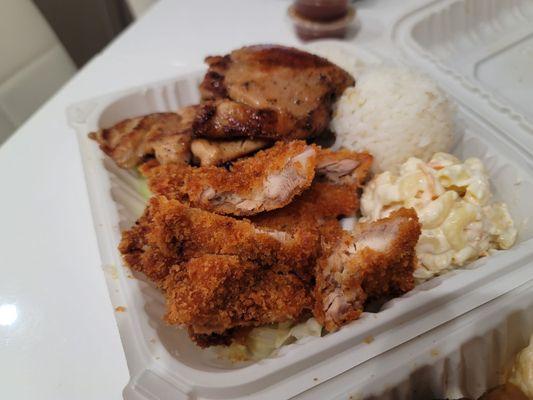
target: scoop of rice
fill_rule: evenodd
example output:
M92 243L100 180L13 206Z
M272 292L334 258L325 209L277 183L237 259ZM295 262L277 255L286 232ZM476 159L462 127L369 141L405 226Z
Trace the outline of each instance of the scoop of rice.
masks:
M381 67L371 67L360 74L355 87L347 89L337 103L332 121L332 129L337 135L336 147L343 146L356 151L369 151L375 158L373 169L375 173L394 169L412 156L428 161L435 152L449 152L453 142L453 108L442 91L429 78L403 68Z

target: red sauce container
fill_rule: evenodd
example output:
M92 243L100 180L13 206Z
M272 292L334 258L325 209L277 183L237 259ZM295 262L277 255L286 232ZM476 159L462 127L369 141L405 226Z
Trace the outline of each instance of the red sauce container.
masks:
M349 6L345 15L341 18L329 21L314 21L304 17L297 12L294 4L288 10L289 17L291 18L296 33L301 40L306 41L327 38L345 38L348 28L355 16L355 9L351 6Z
M295 12L304 18L313 21L330 21L342 18L348 13L348 0L296 0L294 3Z

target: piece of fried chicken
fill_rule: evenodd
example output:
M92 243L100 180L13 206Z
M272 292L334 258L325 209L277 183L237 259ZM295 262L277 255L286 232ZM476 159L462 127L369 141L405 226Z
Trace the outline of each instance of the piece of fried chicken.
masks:
M119 167L128 169L141 164L148 158L154 157L161 164L173 163L186 164L190 161L190 152L192 117L194 115L192 107L182 109L179 113L155 113L144 116L124 120L109 128L90 133L89 137L98 142L102 151L112 158Z
M149 187L153 193L180 200L196 207L222 214L245 216L280 208L291 202L293 198L301 193L310 186L315 174L317 147L300 141L279 142L271 148L260 151L254 156L236 161L229 170L222 167L210 166L194 168L171 164L143 170L147 174Z
M124 231L119 248L126 262L132 269L142 272L157 283L166 277L170 269L177 265L182 265L192 259L205 255L237 256L244 262L250 262L269 267L272 271L293 273L308 281L311 279L319 245L318 238L313 233L300 229L289 233L277 230L257 227L247 220L240 220L211 213L200 209L191 208L177 201L160 196L153 197L143 215L131 229Z
M318 260L316 268L316 284L314 292L315 301L314 312L315 318L329 331L334 331L359 317L367 300L384 298L400 295L414 288L413 272L416 260L415 248L420 232L420 226L415 210L402 208L393 213L387 218L374 222L358 224L353 235L330 225L323 229L323 256Z
M237 256L210 254L191 259L182 266L173 268L164 283L167 302L167 313L165 318L168 323L188 326L190 335L202 335L223 334L227 331L237 328L261 325L298 319L306 310L310 310L312 303L310 286L293 274L277 272L268 266L241 259Z
M167 298L167 319L169 323L187 325L192 339L202 346L229 342L240 328L297 319L312 309L312 286L314 265L320 248L319 236L301 229L289 233L256 226L246 220L239 220L188 207L175 200L169 200L163 197L154 197L142 216L130 230L125 231L119 248L126 262L132 269L144 273L164 291Z
M326 182L313 182L310 188L288 205L282 208L250 217L251 222L259 226L289 232L295 229L306 227L306 229L312 229L326 220L354 216L359 209L359 196L355 188L349 185L338 185Z
M284 208L252 216L251 220L258 225L281 230L290 230L296 227L306 225L310 229L328 220L355 216L359 209L359 194L361 186L369 179L372 160L372 156L367 153L358 153L346 150L342 150L335 152L325 149L318 151L315 179L310 188Z
M317 179L336 184L350 185L356 188L361 188L370 176L370 170L373 160L373 156L366 152L356 152L345 149L341 149L336 151L321 148L317 156L316 167L316 175Z

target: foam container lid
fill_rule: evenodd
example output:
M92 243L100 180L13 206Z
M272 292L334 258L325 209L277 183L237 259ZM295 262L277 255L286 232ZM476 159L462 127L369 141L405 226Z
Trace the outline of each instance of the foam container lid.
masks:
M492 123L500 127L505 135L519 147L525 147L529 154L533 153L533 3L529 0L441 0L427 3L424 7L417 8L400 17L392 29L390 41L412 65L416 65L439 81L453 97L474 112L479 113Z
M212 351L196 348L183 330L165 325L161 318L164 313L164 302L161 294L141 277L134 279L130 270L124 266L117 248L121 230L131 226L146 205L138 190L140 182L132 173L120 169L100 151L95 143L87 138L87 133L113 124L123 119L153 112L170 111L199 101L198 84L205 71L186 74L170 79L108 95L71 106L68 111L68 122L77 132L104 272L112 303L116 307L125 307L125 312L115 313L130 372L131 379L124 392L127 399L190 399L285 398L297 395L421 335L513 290L532 278L533 236L529 199L533 198L533 141L527 117L509 106L509 111L498 109L496 103L483 95L481 86L466 87L459 77L440 69L432 59L419 56L413 28L432 15L433 7L463 2L438 1L397 20L391 40L384 40L382 51L386 54L394 46L400 48L404 56L418 60L415 64L437 79L445 91L458 100L458 139L452 152L461 158L480 157L489 171L496 200L505 201L519 229L518 243L511 249L474 262L467 267L430 280L402 297L390 301L377 313L364 312L361 318L338 331L321 338L307 338L282 348L276 355L258 362L236 366L217 358ZM356 49L354 54L368 64L380 59L371 53L380 49ZM337 47L336 51L354 52L350 45L330 44ZM511 6L522 2L505 2Z

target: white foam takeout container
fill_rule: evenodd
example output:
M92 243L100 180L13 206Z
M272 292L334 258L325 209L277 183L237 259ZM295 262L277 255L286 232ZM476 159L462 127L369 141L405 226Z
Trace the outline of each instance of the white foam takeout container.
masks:
M531 160L533 146L533 8L533 2L526 0L444 0L428 2L424 7L413 7L410 11L391 17L390 31L372 48L383 56L415 66L432 76L467 112L479 115L503 135ZM523 276L525 283L516 289L485 304L381 355L370 360L294 398L363 399L455 399L466 397L475 399L488 390L503 383L517 352L526 347L533 332L533 266L530 262ZM497 281L478 289L489 292L498 287ZM526 218L533 216L532 210Z
M488 390L504 383L508 376L517 354L529 344L530 337L533 333L533 281L529 281L516 289L494 300L384 354L372 359L345 373L293 399L378 399L382 400L405 399L459 399L464 397L477 399Z
M185 331L164 325L161 318L165 311L162 295L141 277L132 280L132 272L124 266L117 250L121 230L130 226L143 210L145 203L138 191L139 181L133 174L118 168L87 137L88 132L111 125L125 118L160 111L170 111L199 100L197 86L204 71L182 75L173 79L123 91L74 105L68 109L68 122L76 130L86 176L94 222L111 301L115 307L125 307L125 311L115 313L130 371L131 379L124 392L127 399L250 398L285 398L296 395L417 337L516 288L532 277L533 245L533 226L529 219L531 215L530 200L533 196L533 137L527 117L511 106L501 106L496 94L488 96L476 83L466 84L459 72L451 73L438 65L421 44L423 28L416 28L425 21L432 27L433 9L425 7L398 19L391 38L383 41L383 52L392 55L385 46L394 44L409 59L434 77L449 94L458 101L458 139L453 152L462 159L472 156L481 158L490 173L495 199L505 201L520 230L517 244L511 249L474 262L467 267L430 280L404 296L389 302L377 313L364 313L361 318L337 332L321 338L308 338L284 347L273 357L254 363L238 366L218 359L211 350L201 350L192 344ZM438 1L430 3L435 7L464 3L477 3L483 0L462 2ZM367 50L357 55L370 63L377 61ZM339 45L340 51L355 51L348 45ZM501 2L513 7L523 2ZM436 42L440 35L432 34Z

